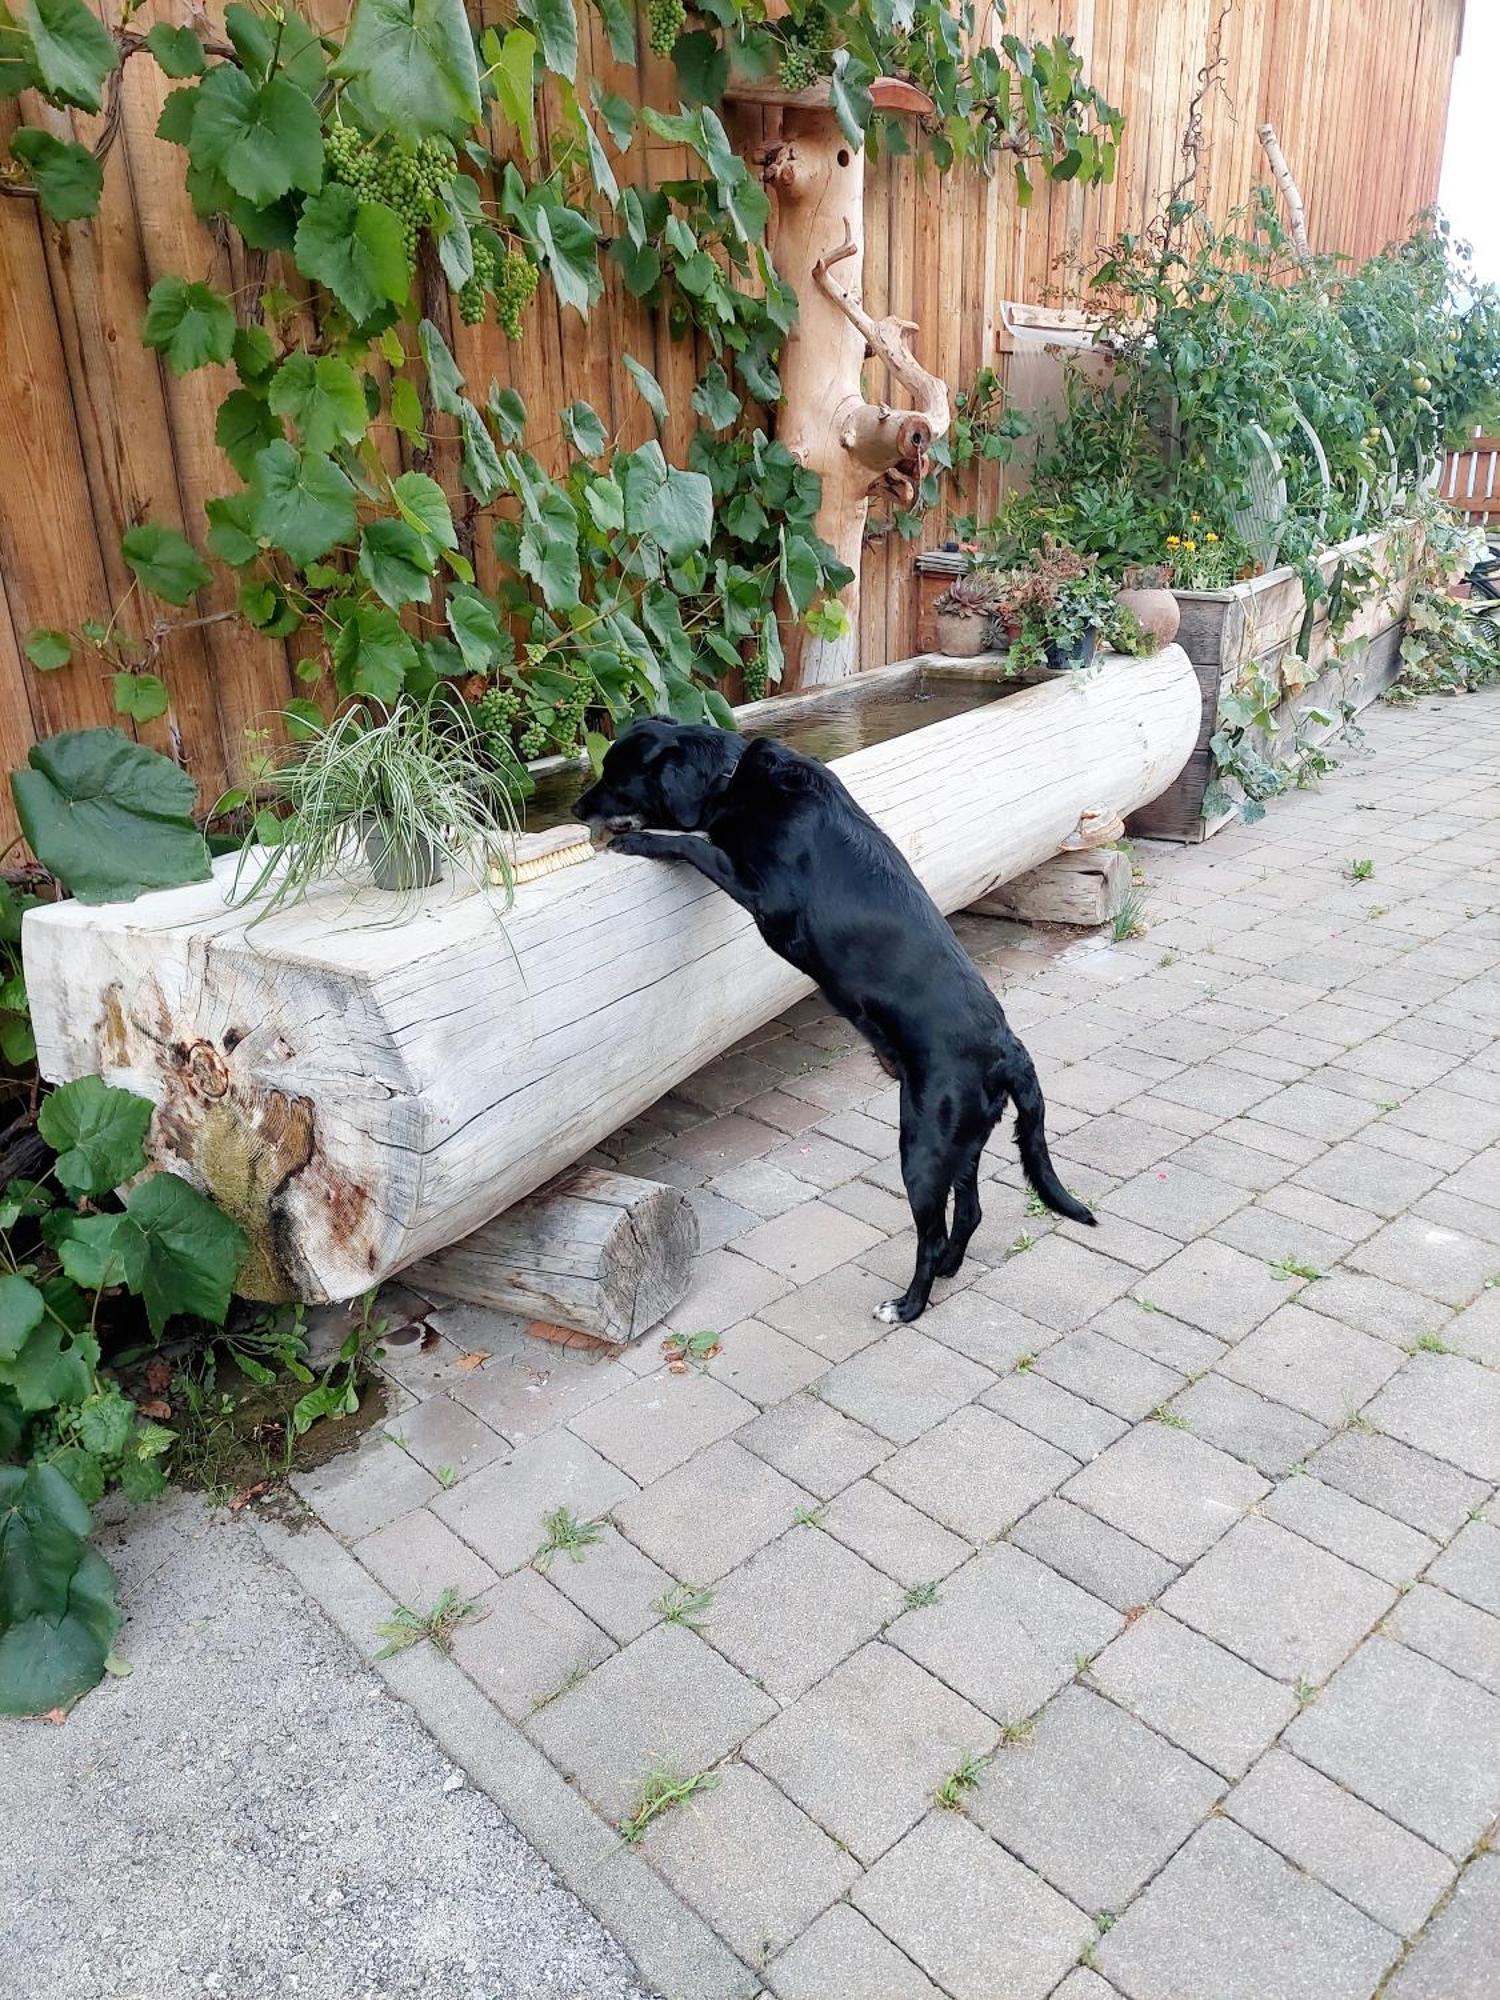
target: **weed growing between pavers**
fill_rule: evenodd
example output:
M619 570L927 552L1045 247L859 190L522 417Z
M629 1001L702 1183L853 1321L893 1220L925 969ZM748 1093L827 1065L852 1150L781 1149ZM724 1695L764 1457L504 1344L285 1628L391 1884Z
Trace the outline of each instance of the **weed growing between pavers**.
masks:
M670 1372L678 1374L686 1373L693 1364L704 1365L722 1351L721 1337L716 1330L702 1330L692 1334L672 1333L662 1341L662 1352L667 1358Z
M1147 899L1144 893L1132 888L1122 899L1119 908L1109 922L1108 929L1114 942L1123 943L1145 935L1148 928L1146 919Z
M657 1601L655 1608L665 1622L680 1625L693 1632L701 1632L702 1622L714 1601L714 1591L707 1589L697 1589L681 1583L672 1585Z
M905 1593L904 1608L910 1610L929 1607L940 1601L939 1585L935 1582L923 1582L909 1587Z
M669 1763L657 1763L648 1773L637 1795L633 1811L619 1826L621 1843L630 1847L638 1844L651 1824L667 1812L699 1793L718 1788L718 1775L706 1771L684 1776L677 1774Z
M580 1520L571 1509L561 1506L543 1516L545 1539L532 1559L532 1566L544 1574L557 1554L567 1552L575 1562L581 1562L588 1547L602 1539L607 1523L602 1519Z
M1348 863L1347 872L1349 879L1355 882L1363 882L1372 878L1375 872L1373 860L1366 858L1355 858Z
M443 1590L429 1611L422 1614L400 1605L392 1617L376 1627L376 1636L387 1641L374 1657L387 1659L423 1641L429 1642L445 1654L450 1652L453 1637L459 1626L480 1620L487 1615L474 1599L465 1599L455 1587Z
M1326 1275L1315 1267L1299 1259L1294 1252L1289 1251L1282 1257L1269 1263L1268 1268L1278 1277L1285 1280L1301 1279L1309 1281L1319 1281Z
M978 1786L987 1759L973 1752L965 1752L955 1767L935 1790L933 1794L934 1804L943 1809L953 1811L962 1810L967 1794Z

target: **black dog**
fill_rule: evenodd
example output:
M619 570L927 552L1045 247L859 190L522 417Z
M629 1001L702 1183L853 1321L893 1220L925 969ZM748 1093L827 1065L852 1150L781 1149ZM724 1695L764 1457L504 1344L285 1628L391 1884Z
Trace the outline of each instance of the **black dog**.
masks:
M955 1275L981 1218L978 1183L981 1152L1009 1097L1015 1104L1018 1148L1028 1181L1051 1209L1080 1223L1096 1220L1058 1181L1045 1144L1043 1097L1030 1056L1008 1027L1001 1006L898 850L826 767L770 739L743 740L723 730L651 719L632 725L605 755L600 778L575 804L580 819L607 828L619 853L687 862L748 911L769 947L816 981L834 1008L864 1036L900 1085L900 1158L918 1241L915 1272L905 1293L876 1311L887 1322L914 1320L926 1309L934 1279Z

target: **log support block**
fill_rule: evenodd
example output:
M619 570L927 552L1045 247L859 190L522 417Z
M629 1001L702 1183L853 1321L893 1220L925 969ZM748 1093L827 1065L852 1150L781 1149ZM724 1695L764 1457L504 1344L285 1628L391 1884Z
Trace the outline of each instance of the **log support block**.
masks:
M686 1293L699 1241L697 1217L686 1194L677 1188L614 1173L579 1167L564 1174L462 1240L411 1267L402 1278L420 1292L495 1307L623 1345L655 1326Z
M995 886L970 907L975 914L1032 922L1092 926L1104 925L1117 915L1131 886L1131 867L1125 855L1114 848L1061 853L1041 866Z

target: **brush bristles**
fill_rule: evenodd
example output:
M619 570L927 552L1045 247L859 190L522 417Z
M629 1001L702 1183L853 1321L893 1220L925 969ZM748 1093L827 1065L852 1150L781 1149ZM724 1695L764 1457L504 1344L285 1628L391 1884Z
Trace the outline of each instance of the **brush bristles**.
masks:
M590 858L594 851L592 842L586 837L579 839L541 853L518 857L511 870L513 884L518 886L577 864Z

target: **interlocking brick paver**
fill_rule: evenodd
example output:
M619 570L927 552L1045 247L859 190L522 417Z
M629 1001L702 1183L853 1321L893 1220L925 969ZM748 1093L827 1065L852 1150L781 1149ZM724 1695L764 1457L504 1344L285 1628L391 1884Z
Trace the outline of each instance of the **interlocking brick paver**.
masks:
M823 1528L907 1588L935 1581L947 1575L973 1552L969 1544L872 1478L857 1480L828 1504L820 1519Z
M1383 1627L1388 1635L1500 1696L1500 1619L1427 1583L1420 1583L1401 1598Z
M797 1341L759 1320L749 1319L728 1330L722 1337L719 1352L706 1365L709 1374L761 1408L771 1407L816 1381L826 1371L827 1363Z
M1395 1589L1272 1522L1249 1517L1238 1524L1165 1592L1161 1608L1279 1679L1321 1681L1349 1654L1395 1599Z
M1073 1457L987 1409L970 1407L960 1410L882 1464L874 1476L882 1484L970 1542L978 1543L998 1534L1071 1475L1078 1464Z
M1366 1430L1345 1430L1328 1441L1309 1459L1309 1470L1331 1485L1443 1541L1452 1536L1474 1508L1490 1496L1484 1483L1389 1436Z
M1084 1329L1068 1335L1044 1351L1036 1361L1036 1372L1054 1383L1099 1404L1121 1418L1134 1422L1146 1416L1185 1384L1183 1374L1113 1340L1095 1329Z
M956 2000L1043 2000L1094 1933L1092 1921L960 1815L934 1811L857 1883L851 1895L855 1905Z
M1466 1855L1500 1809L1500 1701L1438 1664L1378 1635L1369 1639L1287 1731L1287 1748L1453 1858Z
M874 1318L874 1309L891 1295L889 1283L856 1263L841 1267L813 1283L794 1289L757 1310L755 1317L793 1337L827 1360L830 1366L882 1338L889 1328Z
M866 1865L898 1840L930 1808L933 1793L966 1754L984 1755L998 1742L998 1724L895 1648L878 1642L863 1646L796 1703L749 1740L743 1754Z
M1087 1511L1064 1500L1049 1497L1018 1522L1010 1532L1010 1539L1092 1594L1124 1613L1154 1600L1178 1572L1174 1565Z
M615 1510L617 1522L631 1540L677 1579L700 1586L711 1584L785 1530L799 1505L811 1505L810 1495L735 1441L726 1438Z
M1060 1337L1055 1329L1025 1317L1009 1306L972 1288L954 1293L928 1309L920 1323L922 1333L991 1370L1003 1373L1029 1354L1034 1356Z
M483 1468L434 1500L432 1510L499 1572L511 1571L531 1559L545 1540L543 1516L564 1507L582 1520L606 1515L615 1505L637 1492L636 1484L582 1440L564 1431L553 1431L520 1447L509 1460Z
M942 1996L923 1973L860 1913L847 1904L837 1904L824 1913L768 1969L769 1982L778 2000L877 2000L942 2000Z
M1270 1271L1265 1261L1207 1237L1190 1245L1133 1287L1168 1313L1224 1340L1236 1341L1287 1300L1289 1287Z
M996 1720L1016 1722L1028 1715L1075 1674L1079 1658L1093 1655L1119 1631L1122 1617L1113 1609L1060 1576L1020 1549L1002 1542L985 1551L945 1581L937 1604L906 1612L887 1628L888 1639Z
M1453 1879L1453 1864L1439 1852L1287 1752L1272 1747L1228 1797L1223 1809L1244 1827L1387 1928L1406 1936L1417 1930Z
M355 1542L353 1552L368 1570L407 1608L425 1612L447 1588L457 1589L463 1597L476 1597L496 1581L495 1572L427 1508L418 1508Z
M571 1420L570 1428L640 1485L646 1485L694 1455L700 1448L728 1434L756 1414L756 1406L706 1371L695 1368L680 1376L663 1367L592 1405Z
M764 1218L773 1217L814 1198L817 1191L782 1168L762 1159L754 1159L730 1168L706 1185L710 1193Z
M1328 1425L1342 1424L1373 1395L1401 1365L1401 1354L1389 1344L1295 1303L1283 1306L1235 1346L1218 1365L1224 1375ZM1306 1298L1316 1300L1315 1285L1302 1294Z
M1363 1413L1381 1431L1490 1483L1500 1480L1500 1374L1461 1356L1417 1352Z
M1168 1413L1178 1418L1197 1436L1275 1479L1298 1465L1326 1438L1328 1427L1239 1384L1217 1371L1209 1372L1172 1400Z
M1002 1750L989 1767L970 1804L971 1816L1005 1846L1079 1906L1094 1913L1121 1910L1197 1825L1224 1791L1223 1778L1165 1741L1114 1704L1079 1686L1060 1692L1043 1711L1035 1730L1024 1742Z
M742 1765L731 1765L719 1774L717 1784L658 1820L647 1835L642 1850L684 1898L752 1965L762 1967L847 1889L860 1873L856 1863L763 1777Z
M775 1702L682 1625L659 1625L597 1666L580 1684L561 1694L531 1718L528 1731L567 1777L613 1821L627 1816L651 1767L664 1761L682 1776L708 1768L736 1747L775 1713Z
M430 1471L444 1478L461 1477L510 1452L508 1441L448 1393L434 1393L387 1425L387 1429L409 1454Z
M1242 1189L1172 1161L1140 1173L1103 1197L1102 1207L1184 1242L1206 1233L1245 1204L1246 1195Z
M1138 1275L1129 1267L1089 1249L1071 1237L1056 1232L1043 1237L1034 1248L1007 1261L1002 1267L975 1280L978 1291L1061 1333L1070 1331L1132 1287Z
M892 1453L891 1442L845 1415L809 1391L770 1410L740 1431L739 1442L825 1501L873 1469Z
M982 1399L986 1406L1070 1454L1073 1458L1087 1462L1125 1434L1129 1426L1110 1412L1058 1386L1029 1365L1004 1376Z
M434 1475L392 1441L374 1440L358 1452L335 1457L313 1471L293 1475L291 1485L300 1497L335 1534L350 1540L366 1536L429 1501L442 1490Z
M626 1384L632 1373L624 1357L579 1347L565 1347L521 1334L494 1348L481 1367L459 1378L452 1388L453 1397L517 1447L559 1426L575 1413Z
M691 1334L705 1329L722 1330L749 1316L766 1316L764 1309L791 1289L790 1280L727 1247L699 1257L688 1293L667 1316L665 1326Z
M898 1326L883 1339L833 1369L821 1383L821 1398L896 1444L907 1444L992 1384L992 1371L958 1354L913 1326Z
M1188 1563L1219 1539L1250 1506L1268 1491L1266 1483L1255 1471L1184 1431L1156 1422L1136 1428L1076 1474L1062 1494L1174 1562Z
M1500 1530L1486 1519L1476 1519L1463 1527L1451 1544L1432 1565L1428 1578L1450 1593L1500 1617Z
M1156 1609L1137 1617L1090 1666L1093 1683L1160 1733L1218 1771L1230 1776L1242 1775L1297 1711L1293 1691Z
M797 1284L816 1278L871 1249L883 1240L883 1232L824 1201L812 1200L765 1221L736 1240L736 1251Z
M1261 1513L1309 1541L1395 1585L1405 1585L1427 1566L1439 1549L1434 1539L1308 1474L1284 1480L1261 1505Z
M1367 2000L1400 1946L1395 1936L1230 1821L1218 1817L1201 1828L1100 1942L1097 1957L1101 1970L1135 2000L1271 2000Z
M614 1650L612 1640L536 1571L525 1568L501 1580L477 1601L479 1617L456 1628L450 1647L454 1658L503 1713L518 1721L527 1717L579 1676L600 1663Z
M1443 1179L1439 1170L1416 1161L1405 1160L1356 1138L1334 1146L1292 1176L1295 1184L1327 1194L1388 1218L1396 1215Z
M673 1579L610 1525L597 1540L574 1555L562 1553L553 1558L546 1570L550 1583L621 1645L629 1642L659 1620L659 1599L672 1588Z
M708 1633L713 1645L782 1702L793 1700L894 1616L903 1602L898 1585L831 1536L808 1524L795 1526L726 1579L715 1596Z
M1141 1304L1142 1296L1149 1300L1149 1286L1143 1282L1132 1296L1115 1301L1092 1321L1093 1329L1184 1376L1194 1376L1211 1367L1226 1350L1226 1343L1155 1309L1154 1304Z
M1384 1989L1385 2000L1492 2000L1500 1932L1500 1855L1480 1855L1465 1872L1454 1895Z

